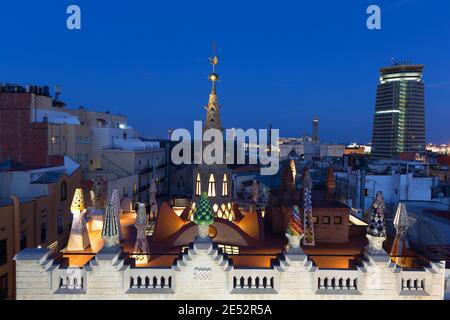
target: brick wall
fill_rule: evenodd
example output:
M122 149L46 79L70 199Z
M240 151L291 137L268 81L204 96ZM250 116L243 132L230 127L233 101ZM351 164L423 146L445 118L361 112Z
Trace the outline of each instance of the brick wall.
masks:
M43 166L48 165L48 125L45 123L31 123L31 110L33 102L33 94L29 93L0 93L0 156L2 161L10 158L21 163L26 166Z

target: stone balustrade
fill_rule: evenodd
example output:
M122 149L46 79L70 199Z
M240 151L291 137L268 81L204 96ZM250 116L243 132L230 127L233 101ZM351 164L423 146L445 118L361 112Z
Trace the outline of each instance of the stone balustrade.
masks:
M334 292L331 293L344 293L348 294L348 291L355 291L355 294L360 288L360 284L362 283L361 274L360 270L352 270L340 269L334 270L318 269L314 276L315 288L317 293L323 293L330 294L329 290Z
M171 268L129 268L124 271L124 284L125 292L129 292L134 293L142 291L143 292L148 292L157 291L163 293L172 293L175 286L175 277Z
M402 285L401 289L404 290L416 290L421 291L425 290L425 279L407 279L403 278L401 281Z
M59 294L84 294L87 286L87 274L85 268L72 268L55 268L52 272L52 288L54 293Z
M419 270L402 269L391 262L389 257L369 256L362 266L355 269L320 269L313 265L306 255L291 255L272 268L237 268L229 264L225 256L221 255L213 245L201 243L190 248L169 267L135 267L124 262L119 253L110 255L96 256L84 266L79 268L63 268L52 259L48 250L28 249L16 256L17 299L220 299L397 299L443 299L445 290L445 264L433 261L429 266Z
M231 287L234 291L235 289L242 290L249 290L274 291L278 288L279 282L279 272L273 269L234 269L230 275L230 279L232 282Z

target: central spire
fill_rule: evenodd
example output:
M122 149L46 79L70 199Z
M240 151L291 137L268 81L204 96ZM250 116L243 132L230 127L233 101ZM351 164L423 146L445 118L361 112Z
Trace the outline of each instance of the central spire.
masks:
M210 92L208 104L205 108L207 111L205 126L205 130L213 128L215 129L222 130L220 116L219 111L220 107L217 100L216 89L216 83L219 79L219 77L215 70L218 63L218 57L214 54L212 58L209 58L210 63L212 66L212 72L208 78L212 83L211 94ZM215 50L213 47L213 54Z

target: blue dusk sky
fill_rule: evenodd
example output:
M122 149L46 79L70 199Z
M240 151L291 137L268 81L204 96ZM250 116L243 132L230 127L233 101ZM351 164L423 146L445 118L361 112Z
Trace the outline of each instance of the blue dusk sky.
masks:
M319 133L323 141L334 142L370 142L379 67L391 65L391 58L425 64L427 142L450 143L450 0L417 0L275 1L225 0L221 1L89 0L43 0L38 1L3 1L0 10L0 27L2 31L0 57L0 82L62 86L62 97L73 109L81 105L93 110L119 112L128 116L130 124L147 136L166 137L168 128L193 128L193 120L203 120L210 87L207 77L210 70L211 43L216 41L219 58L218 72L221 78L218 89L223 127L266 128L269 124L281 130L281 136L299 136L310 132L313 115L318 114L320 121ZM70 32L66 27L66 8L73 3L81 7L82 30ZM372 4L380 5L382 12L382 30L366 29L366 8Z

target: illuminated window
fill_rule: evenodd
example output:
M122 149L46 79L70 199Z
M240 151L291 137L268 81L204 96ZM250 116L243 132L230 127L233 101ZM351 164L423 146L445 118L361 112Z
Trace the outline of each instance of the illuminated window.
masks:
M222 249L224 253L232 255L235 254L239 254L239 247L235 246L228 245L218 244L218 247Z
M197 174L196 183L195 194L198 196L202 195L201 194L201 182L200 175L199 173Z
M227 176L228 175L224 174L222 188L222 196L228 196L228 183Z
M210 197L214 197L216 196L215 185L215 181L214 176L215 175L211 174L209 179L208 188L208 196Z

